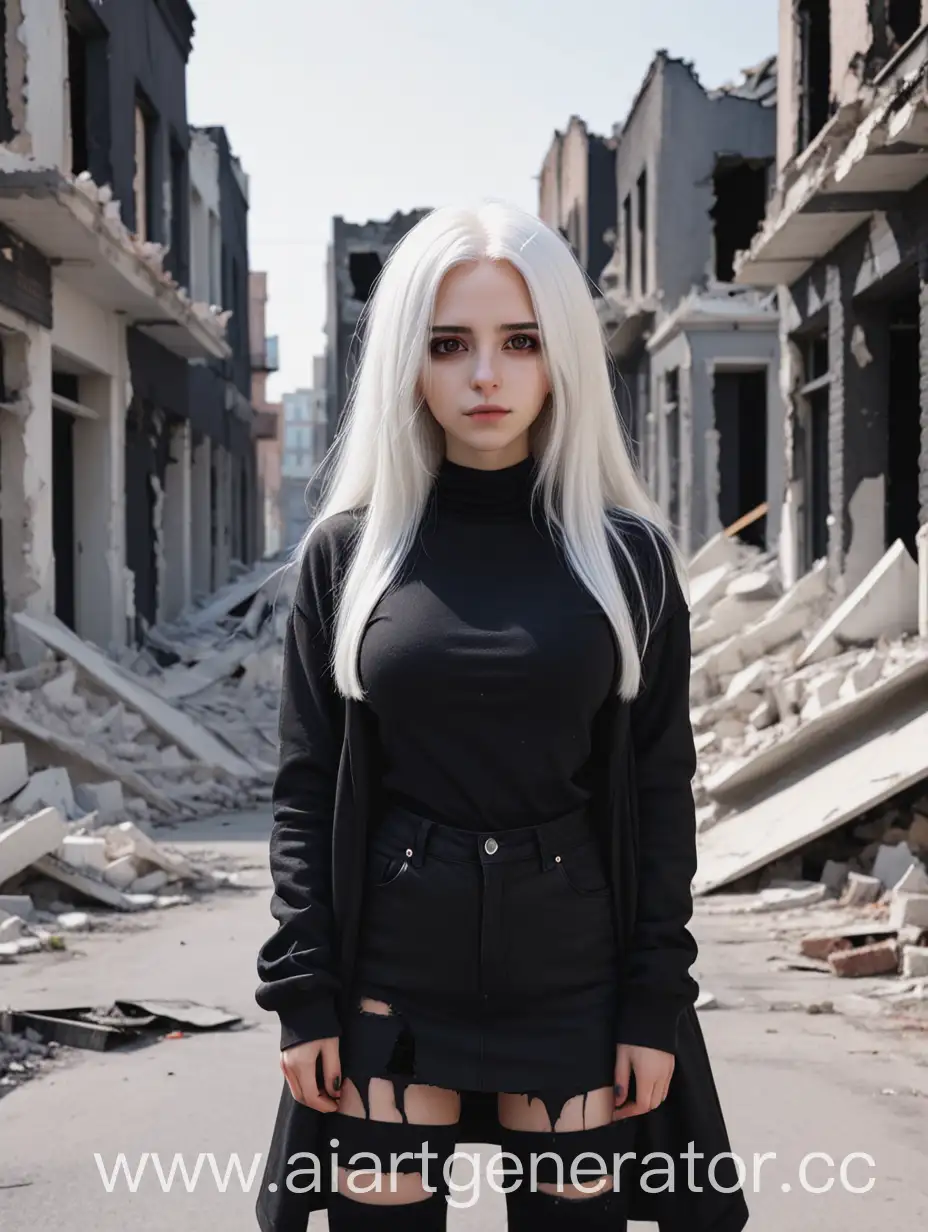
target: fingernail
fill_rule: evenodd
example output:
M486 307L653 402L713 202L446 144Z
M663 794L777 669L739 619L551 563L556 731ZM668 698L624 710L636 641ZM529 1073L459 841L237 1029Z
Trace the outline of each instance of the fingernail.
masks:
M333 1085L336 1090L339 1090L341 1086L341 1081L342 1081L340 1076L336 1076L333 1081Z

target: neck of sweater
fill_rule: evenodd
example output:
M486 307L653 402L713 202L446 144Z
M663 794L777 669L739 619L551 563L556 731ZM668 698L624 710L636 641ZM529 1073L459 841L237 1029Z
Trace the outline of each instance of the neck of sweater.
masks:
M489 470L466 466L443 458L436 478L434 493L438 511L462 517L511 519L530 515L533 487L537 473L535 459L531 455L519 462L502 468Z

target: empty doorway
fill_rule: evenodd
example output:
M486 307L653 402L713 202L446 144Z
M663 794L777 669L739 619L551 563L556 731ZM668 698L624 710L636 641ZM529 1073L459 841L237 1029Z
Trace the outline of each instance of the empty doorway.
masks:
M719 453L718 466L718 511L721 524L726 529L758 509L767 500L768 374L766 367L752 370L716 370L714 377L714 411ZM762 512L736 535L741 541L762 548L766 546L767 517Z
M890 332L887 461L885 506L886 548L900 538L913 558L917 556L916 537L919 526L919 457L921 448L920 399L920 339L918 294L912 291L890 304Z

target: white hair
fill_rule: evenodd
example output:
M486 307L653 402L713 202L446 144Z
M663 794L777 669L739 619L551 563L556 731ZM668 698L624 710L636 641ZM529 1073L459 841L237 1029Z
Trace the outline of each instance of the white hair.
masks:
M584 273L563 238L527 212L504 204L488 203L472 209L447 207L430 212L397 244L383 268L367 308L360 360L341 424L324 465L326 477L312 521L296 552L299 558L318 524L341 512L358 510L359 525L352 558L337 595L332 671L336 687L344 697L364 698L357 664L361 640L372 611L395 578L415 539L444 451L444 433L417 394L419 378L427 361L434 306L443 277L455 266L480 259L507 261L523 276L536 311L552 394L532 428L532 449L538 469L537 489L549 526L558 534L568 565L605 612L614 630L621 661L619 692L624 699L634 698L641 685L641 654L650 632L644 582L623 539L621 510L636 515L656 544L662 539L684 587L685 568L659 510L646 491L631 456L612 391L603 334ZM636 609L643 612L644 640L639 645L634 618L610 549L610 538L618 545L636 585Z

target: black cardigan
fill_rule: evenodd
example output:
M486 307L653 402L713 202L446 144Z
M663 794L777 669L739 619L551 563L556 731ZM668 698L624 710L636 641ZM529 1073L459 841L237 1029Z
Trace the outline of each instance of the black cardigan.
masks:
M631 704L615 698L603 708L594 737L594 814L612 878L621 953L619 1042L675 1052L677 1061L668 1098L660 1108L637 1119L640 1138L656 1150L683 1152L691 1139L710 1158L730 1148L694 1005L697 987L690 973L697 949L688 927L692 912L691 882L696 869L695 812L691 783L696 761L689 711L690 637L688 608L667 557L663 567L639 519L617 512L616 522L644 580L647 604L653 623L643 661L642 688ZM279 926L259 952L257 1002L281 1019L281 1047L338 1034L355 956L368 820L377 803L378 747L368 706L337 694L330 671L335 594L346 570L359 514L346 511L317 525L305 552L285 638L279 769L274 790L270 861L274 887L270 909ZM293 1152L318 1150L324 1160L325 1115L294 1102L285 1083L257 1210L264 1232L303 1232L309 1210L326 1205L325 1192L296 1193L286 1185L287 1161ZM633 1219L660 1219L662 1228L737 1232L747 1220L741 1192L721 1194L703 1179L703 1194L635 1194ZM493 1120L477 1096L462 1115L462 1141L493 1141ZM620 551L615 560L642 632L644 607ZM717 1170L718 1185L732 1185L734 1176L724 1165Z

